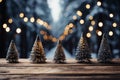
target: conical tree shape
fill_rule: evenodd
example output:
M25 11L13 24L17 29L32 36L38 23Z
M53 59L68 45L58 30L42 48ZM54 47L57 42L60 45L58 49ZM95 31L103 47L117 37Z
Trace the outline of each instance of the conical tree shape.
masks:
M81 37L76 50L76 60L79 62L90 62L91 54L90 53L90 49L88 45L87 40L83 34L82 32Z
M109 62L112 60L113 54L111 52L110 47L108 43L107 38L105 36L105 34L104 34L101 41L100 47L98 53L98 62L104 63Z
M6 61L7 59L9 63L17 63L18 62L19 54L18 56L18 51L15 44L13 40L10 42L10 44L7 52Z
M42 45L42 42L40 40L38 34L37 36L33 46L30 56L30 60L34 63L45 63L46 61L46 59L44 49Z
M65 56L64 52L61 41L58 41L57 48L55 52L54 59L55 63L64 63L66 57Z

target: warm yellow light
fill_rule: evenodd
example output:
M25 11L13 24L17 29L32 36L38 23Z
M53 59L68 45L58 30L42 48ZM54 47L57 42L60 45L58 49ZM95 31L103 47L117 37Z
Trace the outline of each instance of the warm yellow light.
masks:
M90 26L89 29L89 31L93 31L93 26Z
M54 42L57 42L57 39L56 38L52 38L53 43Z
M73 23L70 23L69 26L71 28L74 26Z
M92 37L91 36L91 33L87 33L86 36L88 38Z
M20 13L19 16L21 18L25 17L24 16L24 13Z
M25 16L23 20L25 21L23 22L28 22L28 18L26 17Z
M41 20L42 19L37 19L36 21L38 24Z
M73 32L72 28L70 31L69 29L69 33L73 33Z
M41 25L45 24L44 23L42 20L38 23Z
M109 36L113 36L113 31L109 31Z
M4 30L6 30L6 32L10 32L10 28L8 27Z
M111 12L109 15L110 18L113 18L114 16Z
M113 27L117 27L117 23L114 22L112 25Z
M80 21L80 24L84 24L84 20L82 18Z
M3 28L7 28L7 24L5 22L3 25Z
M43 36L44 40L47 40L49 38L47 37L49 36L45 35Z
M69 25L66 25L65 30L69 30L70 26L69 28Z
M97 3L97 6L101 6L102 4L99 0Z
M60 36L59 40L64 40L65 36L63 35L61 36Z
M90 4L86 4L86 9L90 9Z
M82 12L79 10L75 13L79 16L82 16Z
M95 25L95 21L93 19L91 22L92 27L93 26Z
M20 34L21 33L21 29L19 28L17 28L16 31L16 33Z
M47 28L47 29L51 29L51 27L48 23L43 21L43 25L41 21L40 20L40 24Z
M77 16L75 14L72 18L74 19L72 20L76 20L77 18Z
M8 18L8 23L10 23L10 25L13 21L11 17L9 20Z
M44 23L44 21L40 19L37 19L37 23L41 25L45 24Z
M47 29L51 29L51 26L49 25L48 24Z
M103 27L103 23L101 22L99 22L98 25L99 27Z
M50 34L48 37L49 41L50 40L53 38Z
M30 19L30 23L31 21L33 23L35 20L34 16L33 18L32 16Z
M0 0L0 2L1 4L3 0Z
M45 31L41 30L40 33L40 34L44 35L42 34L45 34Z
M48 23L46 22L44 22L43 25L44 26L47 28L48 28Z
M68 33L69 27L67 25L64 32L64 35L68 35Z
M64 35L68 35L68 31L66 31L68 30L64 31Z
M97 31L98 36L102 36L102 32L101 31Z
M93 16L89 16L89 20L92 20L93 18Z

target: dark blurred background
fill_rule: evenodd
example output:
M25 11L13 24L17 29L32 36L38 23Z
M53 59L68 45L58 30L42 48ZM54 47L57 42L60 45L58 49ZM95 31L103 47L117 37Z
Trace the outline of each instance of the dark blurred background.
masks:
M30 52L37 34L39 35L43 44L47 57L52 56L53 56L57 40L59 39L62 40L62 43L64 47L66 55L69 56L74 56L78 42L80 38L81 32L84 32L88 40L90 48L91 48L92 52L92 57L95 58L97 54L102 36L105 32L106 33L112 52L113 53L115 58L119 58L120 56L120 0L0 0L0 57L2 58L6 56L6 53L9 46L9 44L12 39L16 41L15 42L21 58L25 58L29 57Z

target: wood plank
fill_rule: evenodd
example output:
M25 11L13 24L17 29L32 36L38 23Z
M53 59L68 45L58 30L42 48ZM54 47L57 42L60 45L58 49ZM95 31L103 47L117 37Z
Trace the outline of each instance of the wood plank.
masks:
M20 78L24 79L28 79L35 80L33 79L49 80L48 78L52 79L61 78L63 80L66 78L68 78L72 80L74 79L75 80L79 79L84 80L86 79L84 78L90 79L92 78L97 79L99 80L104 78L108 79L112 79L114 78L119 80L120 78L120 59L114 59L113 62L115 63L109 64L111 63L107 64L97 63L97 60L95 59L91 59L92 62L94 62L90 64L84 63L85 64L81 63L82 64L76 63L77 62L73 59L69 59L66 64L56 64L51 60L47 60L47 63L43 64L34 64L30 63L28 59L19 59L20 63L13 64L9 63L7 63L5 59L0 59L0 79L22 79Z
M85 65L89 66L87 65L92 66L111 66L109 65L114 66L120 66L120 59L114 59L112 64L107 63L109 64L99 63L98 63L96 59L91 59L92 63L86 64L88 63L79 63L81 64L77 63L77 61L73 59L66 60L66 64L56 64L51 60L47 60L47 63L41 64L36 64L30 63L29 59L20 59L19 62L21 63L14 63L16 64L12 63L14 64L8 63L7 63L5 59L0 59L0 65L1 67L8 66L18 67L16 66L20 67L21 65L21 67L26 66L27 67L31 67L38 66L36 67L45 66L85 66Z

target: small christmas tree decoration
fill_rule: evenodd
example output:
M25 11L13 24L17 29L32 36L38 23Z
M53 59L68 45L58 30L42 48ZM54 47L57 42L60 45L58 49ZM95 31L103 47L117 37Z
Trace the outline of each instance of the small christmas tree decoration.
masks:
M7 52L6 61L7 59L9 63L18 63L18 57L19 59L18 51L15 44L13 40L10 42L10 44Z
M55 52L54 59L55 63L65 63L65 57L66 59L64 52L61 41L58 41L57 48Z
M42 42L40 40L38 34L37 36L33 46L30 56L30 60L34 63L45 63L46 61L44 49L42 45Z
M98 62L102 63L111 62L113 55L111 52L110 47L109 45L106 37L105 34L104 34L101 41L100 47L98 53Z
M76 59L79 63L82 62L90 62L91 54L90 53L90 49L88 45L87 40L83 34L82 32L81 37L76 50Z

